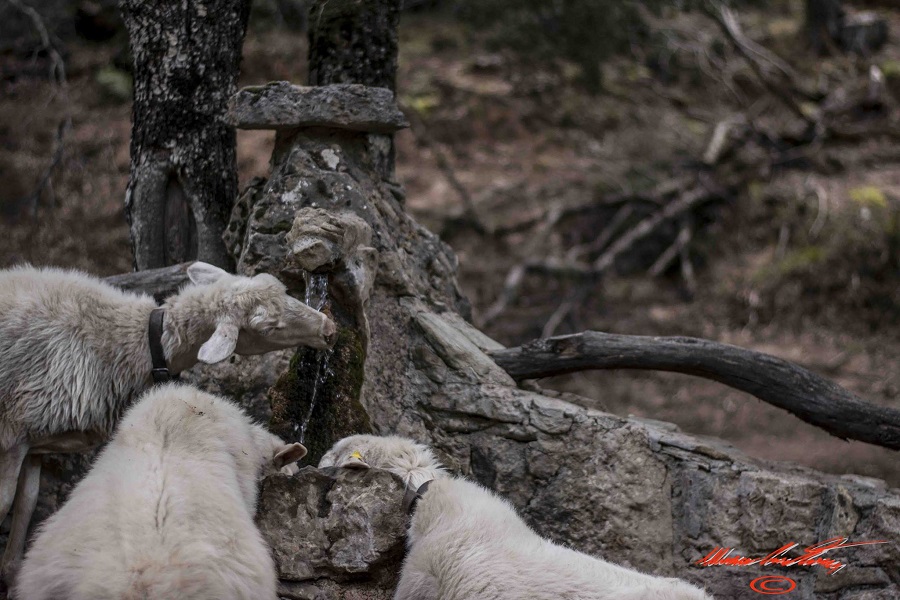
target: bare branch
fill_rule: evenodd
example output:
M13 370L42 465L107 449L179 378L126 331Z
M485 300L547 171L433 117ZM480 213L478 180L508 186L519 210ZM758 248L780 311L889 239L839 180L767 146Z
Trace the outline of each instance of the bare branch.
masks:
M618 335L588 331L583 333L533 341L522 346L491 352L492 358L516 380L531 379L593 369L646 369L682 373L710 379L751 394L843 439L853 439L900 451L900 410L867 403L840 386L793 363L759 352L702 339L681 337L655 337Z
M594 253L602 251L610 242L620 229L631 216L634 212L634 205L629 203L620 207L606 226L594 240L586 244L572 248L566 253L566 258L570 260L579 260L587 257Z
M58 49L38 12L32 7L19 0L9 0L10 4L29 18L41 41L41 48L46 51L50 59L50 67L49 78L61 92L64 101L68 103L68 88L65 64ZM29 209L30 216L34 219L37 215L40 199L43 192L50 183L53 172L61 161L64 151L64 144L65 138L71 126L71 117L66 108L66 115L58 124L55 137L55 145L50 162L43 172L36 188L25 202Z
M562 302L550 317L542 330L542 337L546 338L553 336L566 317L586 299L590 288L588 285L580 285Z
M713 18L737 49L744 57L762 84L768 89L771 94L779 99L797 116L806 122L814 125L818 122L806 114L795 97L796 90L792 88L786 89L766 74L763 65L770 65L774 66L783 73L789 82L795 82L799 80L795 72L783 61L774 54L751 41L744 35L734 12L716 0L707 0L705 6L707 14Z
M65 64L44 23L38 12L32 7L19 0L8 0L11 5L28 17L39 36L41 41L41 48L47 52L51 60L50 79L66 91L67 83Z

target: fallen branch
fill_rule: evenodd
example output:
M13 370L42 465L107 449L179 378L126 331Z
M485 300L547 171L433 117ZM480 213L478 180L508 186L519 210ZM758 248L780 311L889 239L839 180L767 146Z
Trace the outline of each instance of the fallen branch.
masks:
M591 286L584 285L580 285L561 303L547 321L542 330L542 337L547 338L553 336L557 329L573 310L582 304L587 297Z
M571 248L566 254L567 260L580 260L586 258L592 254L604 250L621 228L624 225L634 212L634 205L629 203L620 207L606 226L594 240L585 244Z
M663 274L675 260L681 258L683 249L689 244L692 238L692 231L690 227L687 223L683 223L675 240L658 258L648 271L648 274L652 277L657 277Z
M544 260L532 261L526 264L527 271L538 273L595 280L605 274L615 263L617 259L632 248L634 244L656 231L659 226L721 196L721 190L709 189L704 185L699 185L684 193L681 197L668 203L664 208L642 220L620 237L600 256L590 264Z
M679 250L681 273L682 277L688 297L692 298L696 295L697 285L693 264L690 258L689 243L693 236L693 228L689 219L685 219L683 223L678 238L682 238L686 241L680 245Z
M496 318L513 298L527 272L579 280L575 288L556 309L543 329L544 337L551 336L573 309L577 307L586 297L590 287L612 268L619 256L631 249L635 243L653 233L662 224L672 219L681 217L693 209L722 195L722 191L711 185L702 182L684 193L681 197L666 204L661 210L637 223L634 227L619 238L599 257L591 264L572 261L547 260L531 261L517 267L508 275L503 294L489 313L492 318ZM692 296L697 287L692 267L688 258L686 247L677 248L682 264L682 274L688 291ZM692 232L688 231L680 235L692 236Z
M783 409L839 438L857 440L900 451L900 410L869 404L834 383L790 362L759 352L702 339L682 337L657 337L618 335L589 331L583 333L533 341L522 346L490 352L495 362L516 380L539 378L592 369L645 369L683 373L716 381L753 395L766 402Z
M673 187L681 184L681 180L669 181L655 189L645 193L625 193L604 195L600 198L591 200L562 208L560 218L564 219L591 214L605 207L611 207L639 203L647 204L653 207L658 207L662 202L664 197L676 191ZM543 212L527 219L508 224L498 224L493 229L493 235L502 236L520 233L528 230L539 223L546 220L547 213Z

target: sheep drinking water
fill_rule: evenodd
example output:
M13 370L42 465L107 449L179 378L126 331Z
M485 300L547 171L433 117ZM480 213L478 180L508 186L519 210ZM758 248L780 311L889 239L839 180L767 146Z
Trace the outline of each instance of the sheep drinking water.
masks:
M264 467L283 470L307 453L303 445L286 443L252 422L240 408L226 400L185 385L169 384L151 389L128 412L87 476L75 487L65 505L39 528L39 532L23 563L14 594L20 600L170 600L276 600L276 569L268 548L253 521L258 495L257 481Z
M677 579L652 576L616 565L553 543L540 537L524 523L509 503L475 483L448 475L428 448L405 438L358 435L340 440L320 461L319 467L380 468L398 475L410 489L419 489L425 482L431 482L417 503L408 529L407 554L394 600L582 600L712 600L703 590Z
M157 304L148 296L124 292L80 272L24 267L0 271L0 520L4 519L16 498L11 530L1 569L7 581L24 547L27 529L37 499L41 453L84 451L108 436L126 407L151 384L152 361L148 331L149 319ZM324 315L288 295L284 285L268 273L251 277L233 276L215 266L197 262L187 269L191 283L165 302L160 342L168 369L175 374L199 362L216 363L233 354L256 354L303 345L325 349L336 332L334 323Z

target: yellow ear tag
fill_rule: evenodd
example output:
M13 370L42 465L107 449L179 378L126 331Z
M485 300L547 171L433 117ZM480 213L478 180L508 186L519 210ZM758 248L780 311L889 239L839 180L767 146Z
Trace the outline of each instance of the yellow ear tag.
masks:
M359 459L357 460L363 461L363 457L359 451L355 451L349 456L352 458Z

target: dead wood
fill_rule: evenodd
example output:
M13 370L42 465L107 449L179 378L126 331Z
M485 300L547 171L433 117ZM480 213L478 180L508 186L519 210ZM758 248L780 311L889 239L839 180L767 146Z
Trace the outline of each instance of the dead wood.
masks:
M722 197L723 192L709 182L701 181L699 184L685 191L679 198L668 203L660 210L642 220L620 237L601 255L590 264L547 260L533 261L526 263L527 270L530 272L586 279L596 279L605 274L615 263L618 258L628 251L639 241L654 233L662 224L685 214L701 205Z
M577 285L560 304L543 328L544 337L549 336L587 296L591 286L613 267L617 259L632 249L637 242L653 234L666 222L683 217L700 206L724 196L724 191L704 176L694 181L676 179L658 188L648 201L661 208L632 227L607 247L609 242L633 213L633 207L625 203L595 241L569 250L564 260L553 258L537 260L527 260L514 266L507 274L501 293L482 318L481 325L485 326L497 319L516 298L527 273L577 280ZM563 215L571 214L564 209L556 208L546 215L539 230L532 236L529 248L537 249ZM688 292L692 293L696 286L692 265L687 258L687 248L679 247L672 250L682 261L682 272ZM606 249L594 262L584 262L590 253ZM686 246L692 236L692 231L680 234L687 237ZM674 200L665 201L671 195L677 196ZM669 265L675 257L665 259ZM527 255L532 256L537 252L529 251Z
M772 95L780 100L799 118L812 125L816 123L802 108L797 98L806 96L792 84L800 79L790 66L776 55L751 40L744 35L734 12L715 0L708 0L704 5L706 12L720 27L738 51L747 61L759 80L769 91ZM782 74L782 81L778 81L767 73L765 69L773 67Z
M716 381L753 395L766 402L783 409L839 438L857 440L900 451L900 410L867 403L840 386L793 363L767 354L703 339L683 337L658 337L619 335L588 331L577 334L537 340L521 346L491 352L492 359L516 380L533 379L592 369L642 369L667 371L692 375Z

